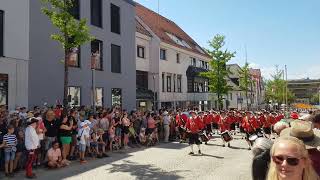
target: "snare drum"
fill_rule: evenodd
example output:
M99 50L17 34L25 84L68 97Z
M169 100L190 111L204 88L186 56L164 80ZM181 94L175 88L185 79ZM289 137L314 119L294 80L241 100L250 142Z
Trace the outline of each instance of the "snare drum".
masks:
M225 142L229 142L229 141L233 140L233 138L229 132L230 131L226 131L222 133L221 132L221 137Z
M253 134L251 135L250 135L248 139L250 140L248 141L254 142L258 137L258 135L257 134Z

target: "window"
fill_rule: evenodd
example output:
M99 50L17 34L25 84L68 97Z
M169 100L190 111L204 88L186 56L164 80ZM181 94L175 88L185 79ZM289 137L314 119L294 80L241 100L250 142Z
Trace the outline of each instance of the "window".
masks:
M234 94L230 93L230 100L233 100L233 95Z
M205 80L204 85L204 92L209 92L208 82L209 81Z
M103 42L99 40L95 40L91 41L91 68L94 69L99 70L103 70Z
M8 105L8 75L6 74L0 74L0 105Z
M122 90L119 88L112 88L112 106L120 106L121 108L122 104Z
M180 54L178 52L176 55L176 60L179 65L180 63Z
M167 78L167 92L171 92L171 75L168 75Z
M103 96L103 88L96 88L95 97L95 106L102 107L103 105L103 99L104 101Z
M0 57L3 56L4 56L4 11L1 11L0 9Z
M79 48L75 48L72 50L71 51L69 55L68 64L71 67L76 67L80 68L80 46Z
M198 83L196 82L194 82L194 86L193 89L194 87L193 91L195 92L198 92Z
M102 27L102 0L91 0L91 4L90 2L91 8L91 24L95 26L103 28Z
M206 67L205 62L206 61L201 61L201 67L204 68Z
M162 77L162 92L165 92L165 74L163 72Z
M166 60L166 50L164 49L160 49L160 59L162 60Z
M145 58L145 47L141 46L137 46L137 57L141 58Z
M173 78L173 92L176 92L176 75L174 73Z
M182 79L181 75L177 75L177 90L180 94L181 92L181 77Z
M196 62L196 58L191 57L191 65L196 67L197 66Z
M68 87L68 101L70 106L80 106L81 104L80 99L81 101L81 88L79 87L70 87L72 86Z
M115 33L120 34L120 8L117 6L113 4L112 3L110 8L111 16L111 32Z
M114 73L121 73L121 47L116 45L113 45L112 43L111 48L111 72Z
M205 69L209 69L209 63L207 62L205 62Z
M70 7L69 12L74 18L79 20L80 18L80 3L79 1L81 0L73 0L72 3L73 4L71 8Z
M136 84L137 88L148 89L148 72L144 71L138 71L137 69L136 74Z
M198 92L201 92L199 93L203 92L203 83L198 83Z

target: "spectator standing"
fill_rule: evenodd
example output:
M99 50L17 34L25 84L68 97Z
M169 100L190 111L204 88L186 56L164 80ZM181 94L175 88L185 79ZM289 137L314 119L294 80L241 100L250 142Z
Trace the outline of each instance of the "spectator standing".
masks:
M71 140L72 142L72 136L73 122L72 118L71 120L68 120L68 118L67 114L63 114L62 117L61 124L59 128L59 133L60 141L62 145L62 154L63 160L68 162L67 159L68 153L69 155Z
M122 123L124 138L124 148L126 149L128 148L129 138L129 132L130 120L129 120L127 112L124 112L123 114Z
M75 109L71 109L70 112L70 116L68 117L68 121L72 121L73 122L71 134L72 141L71 142L70 152L69 156L69 160L75 160L76 158L74 154L75 153L75 149L77 145L77 137L78 131L77 120L79 120L75 117L77 117L77 111Z
M36 132L36 128L38 120L34 118L32 118L27 121L27 123L28 127L26 128L25 135L25 144L27 151L28 157L26 165L26 177L29 178L35 178L36 176L32 171L32 166L36 156L36 150L39 146L39 138Z
M81 164L86 163L85 158L86 147L89 141L90 135L90 130L89 125L90 127L90 123L88 120L87 122L83 122L80 124L81 128L78 132L78 140L79 146L80 158L80 162ZM90 146L89 147L90 149Z
M293 137L281 137L276 140L271 149L271 157L272 161L271 161L267 177L267 180L319 180L319 178L312 166L312 163L309 157L308 152L303 142L297 138Z
M21 130L17 133L17 144L16 149L17 147L16 156L14 162L14 171L18 171L21 167L20 161L22 160L22 156L25 154L26 150L25 143L24 132L25 131Z
M15 157L17 141L16 135L14 133L14 127L11 125L9 125L8 128L8 133L4 135L3 140L5 144L4 153L5 151L5 175L8 176L14 176L13 171Z
M171 119L167 111L164 111L163 116L165 117L163 117L164 133L164 142L167 143L169 142L170 131L170 127Z
M251 171L252 177L253 180L265 180L267 174L270 161L270 150L272 146L273 142L270 139L266 138L257 138L253 146L252 150L254 157L253 159Z
M56 141L57 141L58 132L59 128L59 120L55 118L55 114L54 111L50 110L48 110L45 114L44 125L46 129L45 136L45 150L49 150L50 149L53 142Z

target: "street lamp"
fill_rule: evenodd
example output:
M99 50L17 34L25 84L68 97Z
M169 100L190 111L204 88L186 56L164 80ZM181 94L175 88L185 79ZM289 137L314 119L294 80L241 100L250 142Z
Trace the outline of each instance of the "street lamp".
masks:
M96 96L95 87L95 75L96 63L100 58L100 53L98 49L96 52L95 50L95 52L91 54L91 62L92 78L92 97L93 111L94 115L96 112L96 105L95 101Z

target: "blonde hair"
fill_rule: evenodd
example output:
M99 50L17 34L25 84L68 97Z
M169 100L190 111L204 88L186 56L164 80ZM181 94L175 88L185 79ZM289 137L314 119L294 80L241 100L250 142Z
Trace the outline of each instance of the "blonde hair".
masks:
M303 176L302 180L319 180L319 178L312 166L312 163L309 157L306 147L302 141L297 138L289 136L290 137L281 137L276 140L271 149L270 153L271 159L273 155L274 155L276 147L278 146L278 144L285 141L296 146L303 159L305 159L306 165L303 172ZM267 176L267 180L279 180L278 175L276 168L276 164L271 160L269 167L269 170Z

